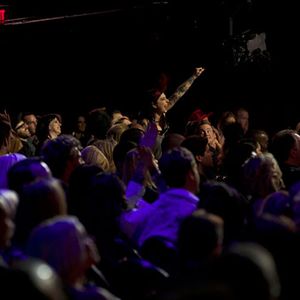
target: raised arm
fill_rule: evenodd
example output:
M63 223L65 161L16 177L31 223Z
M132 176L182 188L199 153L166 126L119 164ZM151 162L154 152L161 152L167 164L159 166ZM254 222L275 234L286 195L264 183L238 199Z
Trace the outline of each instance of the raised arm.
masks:
M187 91L191 86L196 79L205 71L205 69L201 67L197 68L196 68L193 75L185 81L178 87L177 88L173 94L168 98L170 103L168 109L168 110L173 107L173 106Z

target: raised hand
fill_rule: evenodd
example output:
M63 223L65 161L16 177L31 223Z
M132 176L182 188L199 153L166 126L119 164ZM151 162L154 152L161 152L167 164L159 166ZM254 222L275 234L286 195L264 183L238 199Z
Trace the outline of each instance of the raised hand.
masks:
M149 122L148 126L140 142L140 146L150 147L152 150L156 143L156 140L158 133L157 127L155 123L151 122Z
M195 73L193 73L197 76L200 76L205 70L205 68L201 67L199 67L195 69Z

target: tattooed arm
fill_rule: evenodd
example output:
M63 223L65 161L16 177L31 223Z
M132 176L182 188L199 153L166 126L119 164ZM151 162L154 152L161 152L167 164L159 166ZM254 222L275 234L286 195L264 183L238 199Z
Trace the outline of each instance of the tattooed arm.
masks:
M196 68L194 74L179 86L173 94L168 98L169 102L169 105L168 110L173 107L173 106L187 91L191 86L196 79L203 73L205 69L201 67L200 68Z

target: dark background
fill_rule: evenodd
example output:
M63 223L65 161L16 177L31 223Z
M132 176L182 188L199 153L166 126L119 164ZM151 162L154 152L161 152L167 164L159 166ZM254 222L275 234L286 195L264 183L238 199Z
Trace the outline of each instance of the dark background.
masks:
M249 109L253 127L262 127L272 132L284 126L294 126L300 119L298 111L299 50L297 46L298 27L297 12L292 1L277 2L265 0L257 1L242 0L166 1L65 1L9 1L7 17L11 20L0 27L1 86L0 105L1 110L6 109L13 114L22 111L32 110L38 113L52 111L61 113L65 119L70 119L78 113L87 111L91 108L105 106L108 110L119 109L132 115L142 104L142 91L153 85L160 71L166 73L170 79L167 94L171 93L177 85L190 76L196 66L204 66L207 70L195 83L184 99L175 106L169 117L174 126L180 127L180 120L184 121L194 108L200 107L205 111L215 111L215 118L221 111L241 105ZM269 60L243 61L236 64L236 57L242 53L247 34L262 32L266 32ZM233 22L232 32L229 28L230 16ZM25 18L21 23L15 18ZM66 16L64 18L51 19L58 16ZM76 17L69 17L73 14L81 15Z

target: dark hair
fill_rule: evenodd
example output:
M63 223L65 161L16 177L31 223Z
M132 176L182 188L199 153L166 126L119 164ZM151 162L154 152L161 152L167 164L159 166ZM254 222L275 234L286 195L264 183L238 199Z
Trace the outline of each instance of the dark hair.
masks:
M290 151L294 145L295 143L295 136L294 138L295 130L286 129L280 131L276 133L272 140L271 146L270 147L270 151L274 156L278 162L280 164L281 164L287 160L289 156Z
M89 112L89 113L86 120L87 127L87 131L89 135L93 135L95 138L100 139L105 139L108 130L111 126L111 118L107 112L100 108L99 109L95 109Z
M41 173L40 170L46 167L46 165L42 160L40 157L32 157L19 161L12 166L9 170L7 175L8 183L8 187L13 190L19 193L23 187L25 185L34 182L36 179L41 177ZM48 176L51 176L50 172Z
M68 160L72 157L74 148L78 148L80 151L81 147L80 141L71 135L66 135L64 134L52 140L48 140L46 144L42 146L41 152L41 156L43 160L47 163L52 172L54 177L61 178L66 166Z
M53 119L54 120L56 117L61 123L61 116L57 114L47 114L38 118L38 121L36 130L36 134L40 142L42 143L48 138L49 132L49 125Z
M159 167L161 171L162 176L168 186L173 187L182 187L185 185L187 173L192 169L193 164L196 164L193 154L187 149L183 147L176 147L168 151L163 154L159 161Z
M149 119L150 121L153 117L154 108L153 105L156 104L158 99L162 93L163 92L158 89L148 89L142 97L142 101L140 109L138 115L138 121L140 121L144 119Z
M204 156L208 142L208 140L206 136L202 137L198 135L190 135L192 136L188 136L181 144L181 146L186 148L192 152L194 156L195 156L199 155Z

